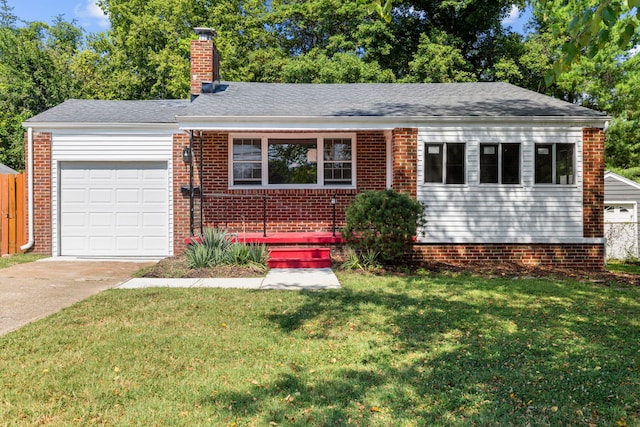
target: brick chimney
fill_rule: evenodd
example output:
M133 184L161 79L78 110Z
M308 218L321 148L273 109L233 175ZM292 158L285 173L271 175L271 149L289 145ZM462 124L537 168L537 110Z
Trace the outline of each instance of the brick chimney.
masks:
M211 83L211 85L205 85L212 89L214 84L219 81L219 54L212 39L216 35L214 30L209 28L201 28L199 27L194 29L199 39L190 41L191 59L191 93L192 97L196 96L202 93L203 83Z

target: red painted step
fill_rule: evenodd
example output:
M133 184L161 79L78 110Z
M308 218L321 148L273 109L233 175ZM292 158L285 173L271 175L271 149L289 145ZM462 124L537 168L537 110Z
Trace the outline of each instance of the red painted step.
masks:
M280 248L276 247L269 250L269 254L268 266L271 268L326 268L331 267L330 248L316 248L294 247Z

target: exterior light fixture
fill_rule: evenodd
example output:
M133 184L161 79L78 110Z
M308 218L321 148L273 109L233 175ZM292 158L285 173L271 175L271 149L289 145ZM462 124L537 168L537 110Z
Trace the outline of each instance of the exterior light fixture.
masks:
M188 163L192 162L191 161L192 156L191 155L191 151L190 147L184 147L182 151L182 156L183 162Z

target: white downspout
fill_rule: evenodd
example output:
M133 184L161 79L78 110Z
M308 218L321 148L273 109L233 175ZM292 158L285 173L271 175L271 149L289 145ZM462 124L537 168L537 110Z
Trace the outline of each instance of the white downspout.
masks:
M33 130L30 126L27 130L27 140L28 148L27 146L28 164L28 229L28 242L19 248L23 251L27 251L34 245L34 212L33 189Z

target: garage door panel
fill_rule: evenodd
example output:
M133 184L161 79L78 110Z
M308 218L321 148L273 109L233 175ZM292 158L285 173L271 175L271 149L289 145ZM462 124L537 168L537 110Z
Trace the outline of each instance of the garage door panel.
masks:
M110 169L98 167L92 169L88 171L88 177L91 181L96 183L101 182L105 183L106 182L110 182L114 180L114 171Z
M127 228L125 227L134 228L139 228L141 224L140 219L141 215L136 212L121 212L116 214L116 225L120 228Z
M89 203L108 203L110 204L114 202L113 195L113 191L109 189L89 189L89 198L88 196Z
M91 253L96 252L103 253L112 250L112 240L113 240L111 236L106 236L94 235L89 238L89 250Z
M158 247L158 245L162 244L164 238L160 237L144 237L142 240L142 250L144 251L153 250L153 249Z
M91 213L88 215L89 219L89 226L92 227L109 228L113 227L113 216L111 213L107 213L103 212L104 213Z
M120 189L116 191L116 203L137 204L135 205L141 204L141 197L139 189Z
M142 191L142 201L145 205L160 206L164 206L167 202L167 198L166 189L165 191L158 189L153 190L151 189L146 189Z
M87 200L87 191L84 189L74 189L66 188L61 191L61 196L67 204L77 203L82 205L86 204Z
M160 227L160 228L164 226L164 216L156 213L144 213L142 216L143 225L145 228L150 227L148 228L155 227Z
M78 256L166 256L169 252L168 193L169 189L166 162L62 162L60 172L60 254Z

